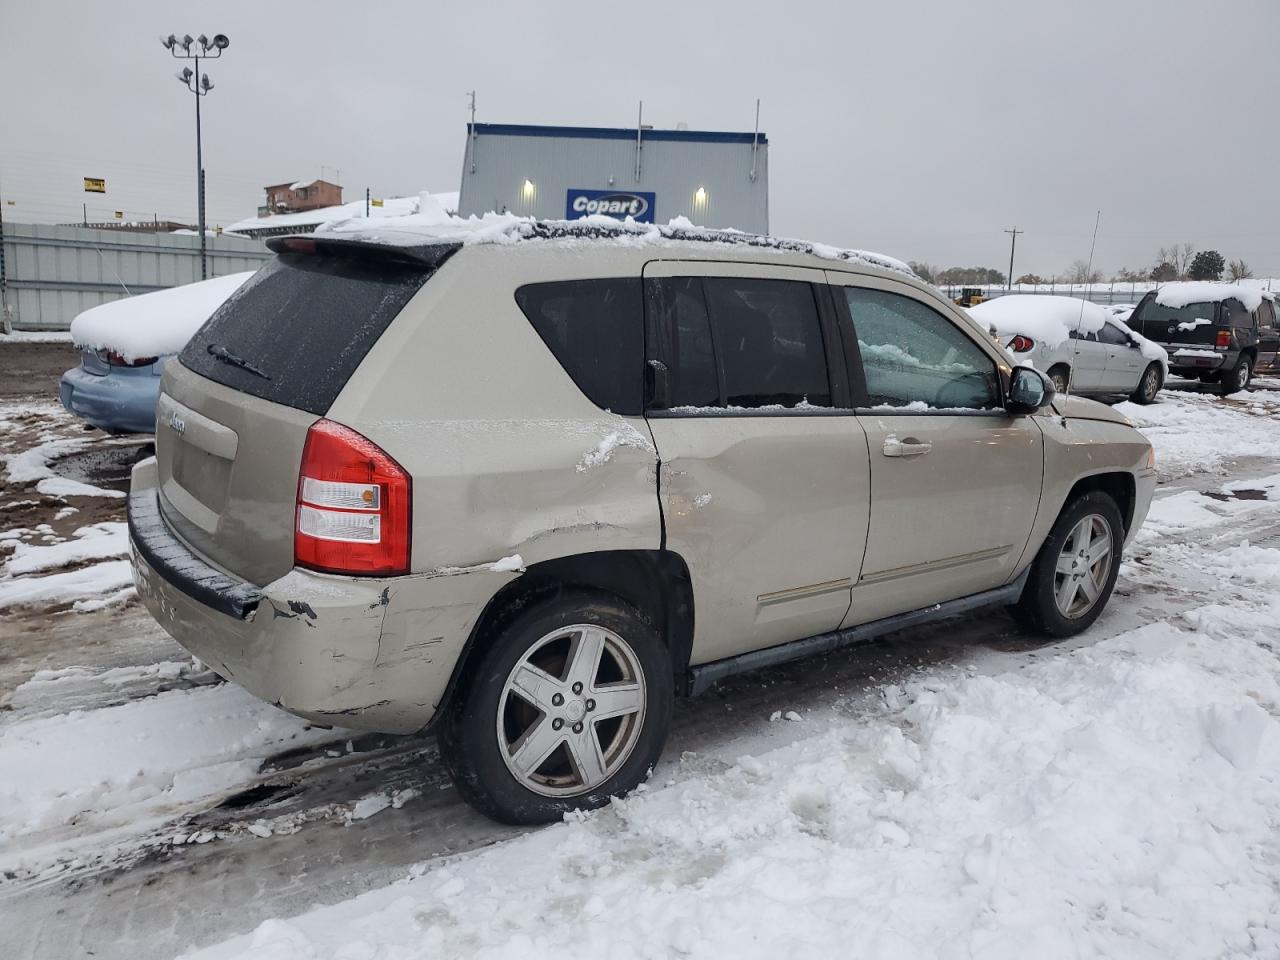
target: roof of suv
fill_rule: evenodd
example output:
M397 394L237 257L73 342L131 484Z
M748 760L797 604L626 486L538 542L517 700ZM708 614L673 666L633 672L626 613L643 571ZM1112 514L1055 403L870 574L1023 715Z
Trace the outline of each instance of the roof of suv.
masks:
M918 279L908 265L892 257L861 250L842 249L818 243L695 226L683 217L664 225L645 224L594 216L572 221L542 221L505 214L488 214L480 218L450 218L441 222L419 217L383 218L377 224L356 220L332 224L304 238L275 238L267 245L279 253L307 240L322 246L393 249L402 256L428 262L440 262L443 248L451 252L465 246L548 243L580 246L597 243L612 249L631 247L649 252L659 247L690 258L747 259L766 253L800 255L800 259L817 258L817 266L866 268Z

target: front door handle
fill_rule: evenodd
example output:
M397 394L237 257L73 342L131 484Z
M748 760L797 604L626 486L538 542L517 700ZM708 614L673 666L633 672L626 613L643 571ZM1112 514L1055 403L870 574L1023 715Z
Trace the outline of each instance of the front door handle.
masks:
M895 436L885 440L883 446L883 455L887 457L909 457L927 454L932 448L931 443L920 441L912 437L899 441Z

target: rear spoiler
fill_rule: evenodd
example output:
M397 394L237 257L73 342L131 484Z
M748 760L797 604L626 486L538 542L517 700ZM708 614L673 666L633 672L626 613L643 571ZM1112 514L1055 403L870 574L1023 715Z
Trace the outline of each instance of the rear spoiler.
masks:
M278 254L296 254L340 257L354 259L372 259L412 266L438 267L461 247L461 243L448 241L409 245L392 244L363 239L305 234L274 237L266 240L267 248Z

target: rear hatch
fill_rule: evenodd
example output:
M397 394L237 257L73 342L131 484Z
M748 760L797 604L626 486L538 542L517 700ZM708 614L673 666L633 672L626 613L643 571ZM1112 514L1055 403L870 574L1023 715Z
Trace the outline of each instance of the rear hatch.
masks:
M1148 294L1130 316L1128 326L1148 339L1165 346L1187 346L1202 349L1212 347L1216 339L1219 303L1213 302L1198 302L1179 307L1166 306L1156 302L1155 294Z
M206 560L235 576L263 586L288 572L293 567L295 511L299 469L308 427L325 413L377 340L456 246L399 248L342 240L284 238L268 243L280 255L236 292L200 329L165 372L157 409L156 440L162 514L172 529Z

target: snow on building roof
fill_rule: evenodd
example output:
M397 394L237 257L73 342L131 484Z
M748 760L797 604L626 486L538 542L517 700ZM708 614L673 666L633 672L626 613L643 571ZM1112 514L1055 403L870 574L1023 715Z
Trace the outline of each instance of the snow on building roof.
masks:
M274 232L281 228L297 229L301 232L335 221L345 221L366 216L364 199L339 205L294 213L277 214L243 220L224 228L224 233L253 235L259 231L270 230ZM369 206L369 218L397 217L417 213L421 210L423 196L431 197L436 204L451 212L458 209L458 192L432 193L403 197L385 198L381 207Z
M995 298L969 308L969 314L983 326L992 327L1001 335L1025 335L1050 347L1056 347L1068 339L1071 331L1093 332L1102 328L1107 320L1107 311L1101 306L1079 298L1049 295L1022 295L1012 294Z
M1264 291L1258 286L1235 283L1211 282L1169 282L1160 287L1155 299L1158 304L1177 309L1193 303L1218 302L1231 298L1237 299L1250 311L1256 310L1264 298L1273 299L1272 295Z
M130 361L145 357L168 356L179 352L195 332L211 314L254 274L250 271L225 276L116 300L93 307L75 317L70 328L72 340L82 348L114 350Z
M869 251L839 248L825 244L696 226L685 217L676 217L663 226L597 215L570 221L541 220L509 214L488 213L480 217L463 218L438 210L379 220L376 225L362 218L327 223L318 229L317 233L344 235L350 238L398 246L421 246L435 243L502 244L531 240L575 240L602 239L634 244L655 244L689 242L716 243L810 254L825 259L860 262L866 265L915 277L909 266L896 258Z

